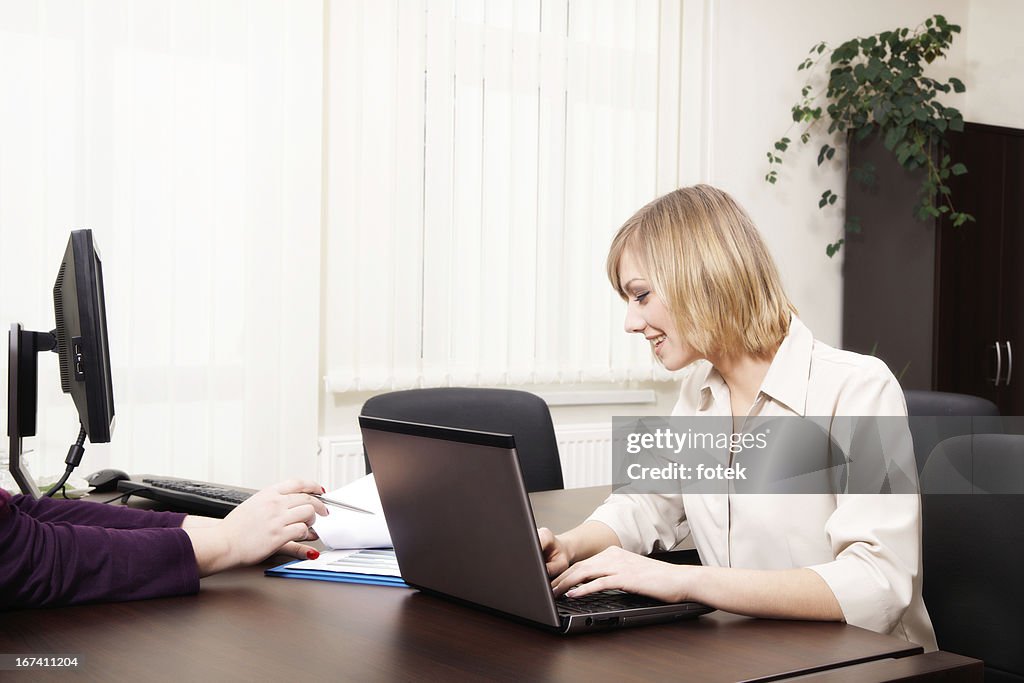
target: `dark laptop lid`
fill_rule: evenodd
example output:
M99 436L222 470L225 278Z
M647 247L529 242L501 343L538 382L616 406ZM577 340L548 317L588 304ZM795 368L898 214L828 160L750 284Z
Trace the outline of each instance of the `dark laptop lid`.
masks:
M493 434L359 416L364 444L373 472L403 578L409 584L554 627L560 624L542 557L531 508L511 435Z

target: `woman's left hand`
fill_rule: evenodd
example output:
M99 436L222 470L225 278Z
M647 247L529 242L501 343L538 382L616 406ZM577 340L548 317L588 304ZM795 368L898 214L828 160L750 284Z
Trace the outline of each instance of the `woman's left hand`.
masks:
M551 582L556 598L564 593L573 598L604 590L615 589L648 596L667 602L678 602L686 600L688 595L687 582L690 567L669 564L633 553L614 545L587 559L573 565Z

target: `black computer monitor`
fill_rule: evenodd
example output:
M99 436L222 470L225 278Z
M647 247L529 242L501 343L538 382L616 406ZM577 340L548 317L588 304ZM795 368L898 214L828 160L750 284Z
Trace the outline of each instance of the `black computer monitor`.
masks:
M80 462L86 435L91 443L110 442L114 421L114 406L107 334L102 263L90 229L72 230L58 273L53 291L56 328L50 332L36 332L23 329L20 323L13 323L9 334L8 433L10 440L10 471L24 494L39 497L40 492L24 465L21 448L22 438L36 434L37 386L37 353L51 351L58 353L62 390L71 394L79 414L80 428L78 438L65 459L67 467L64 477L45 494L50 495L62 486L71 472Z

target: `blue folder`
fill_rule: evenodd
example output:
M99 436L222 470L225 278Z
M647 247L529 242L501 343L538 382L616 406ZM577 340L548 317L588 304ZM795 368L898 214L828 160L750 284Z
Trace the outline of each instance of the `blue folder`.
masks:
M287 569L290 565L295 564L301 560L296 560L265 570L265 575L278 577L317 580L347 583L388 586L408 588L409 586L401 578L392 576L304 569Z

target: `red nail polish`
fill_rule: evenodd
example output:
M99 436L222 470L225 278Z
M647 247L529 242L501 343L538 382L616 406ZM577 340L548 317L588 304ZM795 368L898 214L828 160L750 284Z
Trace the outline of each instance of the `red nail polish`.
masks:
M326 493L326 491L324 487L321 487L321 491L322 493Z
M308 560L316 560L321 555L316 549L311 549L306 552L306 556Z

